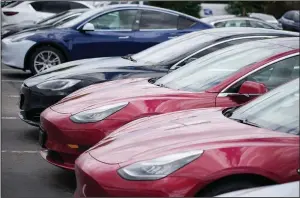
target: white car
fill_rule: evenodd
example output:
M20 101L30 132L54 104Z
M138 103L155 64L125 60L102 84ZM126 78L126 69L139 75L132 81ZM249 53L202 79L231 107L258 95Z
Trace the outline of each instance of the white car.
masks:
M248 16L254 18L262 20L266 22L274 25L279 27L279 29L282 29L282 26L280 22L273 16L268 14L260 13L248 13Z
M54 15L55 14L72 9L83 8L92 8L94 7L91 2L79 1L17 1L2 8L2 25L22 23L27 23L25 22L33 23Z
M299 197L300 195L299 191L300 181L295 181L297 182L291 182L283 184L274 185L261 187L246 189L232 192L223 194L215 197Z

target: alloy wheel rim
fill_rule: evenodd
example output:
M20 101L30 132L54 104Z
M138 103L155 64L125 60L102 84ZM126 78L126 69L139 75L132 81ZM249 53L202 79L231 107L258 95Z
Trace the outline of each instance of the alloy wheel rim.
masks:
M35 58L34 61L34 68L37 74L47 69L57 65L61 63L60 57L54 52L52 51L43 51L39 53L38 53Z

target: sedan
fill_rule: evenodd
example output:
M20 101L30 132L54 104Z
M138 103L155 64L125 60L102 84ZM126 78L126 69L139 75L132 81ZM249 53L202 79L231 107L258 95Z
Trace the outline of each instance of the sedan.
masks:
M224 16L216 16L208 17L201 19L202 22L210 24L213 26L217 28L224 27L250 27L257 28L276 29L282 29L282 28L259 19L248 17L241 17L231 16L226 15Z
M144 117L187 109L214 107L228 107L242 104L292 79L299 77L299 37L294 38L283 38L269 39L243 43L222 49L200 58L158 79L143 78L119 80L89 86L72 93L41 113L40 134L40 145L46 149L42 151L42 156L49 162L60 167L73 170L76 157L118 128L134 120Z
M92 4L88 2L80 1L54 1L16 1L6 5L2 9L2 25L13 24L31 22L35 22L40 20L54 15L58 13L72 9L83 8L93 8Z
M24 121L35 126L39 126L40 117L40 113L47 108L60 100L64 97L77 90L92 84L101 83L111 80L142 77L160 77L200 57L217 50L233 45L252 40L265 39L267 38L297 36L297 33L293 33L288 31L271 30L256 28L221 28L217 29L211 29L194 32L166 41L131 56L117 57L110 57L94 59L88 59L69 62L56 67L51 68L39 74L24 81L20 93L20 118Z
M53 28L37 31L29 31L11 36L2 40L2 61L5 65L24 70L29 70L34 74L38 73L61 63L79 59L112 56L121 56L136 53L154 45L175 37L198 30L208 29L213 28L209 25L201 22L200 19L174 11L157 7L128 4L129 5L116 5L108 6L91 10L68 22Z
M237 190L296 181L300 180L300 176L298 172L299 162L299 78L289 83L275 89L243 106L236 108L217 108L197 109L175 112L134 121L115 131L79 157L76 161L76 168L77 188L74 197L108 197L112 196L121 197L193 197L210 197Z
M2 26L1 33L1 39L12 35L18 32L26 30L36 30L53 26L56 26L71 20L79 16L90 9L73 9L55 15L42 20L36 23L25 23L13 24Z

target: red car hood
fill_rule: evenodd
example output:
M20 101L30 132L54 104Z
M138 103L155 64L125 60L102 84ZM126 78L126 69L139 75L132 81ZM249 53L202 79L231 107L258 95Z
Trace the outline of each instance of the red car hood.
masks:
M290 142L288 137L292 138L291 140L297 136L254 127L236 122L222 115L221 108L212 108L208 109L189 110L177 112L146 118L132 122L118 129L89 150L90 155L102 162L111 164L152 159L167 154L193 150L212 149L219 148L244 146L248 145L252 146L282 144L290 144L295 141ZM281 138L286 136L286 139Z
M105 83L95 84L79 90L69 95L51 107L51 109L57 112L61 113L74 114L87 109L94 108L110 104L114 104L120 102L128 102L136 100L145 100L149 98L153 99L157 98L164 99L169 98L167 99L174 98L191 97L195 98L195 94L191 92L182 91L165 88L160 87L155 85L148 82L148 79L142 78L132 79L118 80Z

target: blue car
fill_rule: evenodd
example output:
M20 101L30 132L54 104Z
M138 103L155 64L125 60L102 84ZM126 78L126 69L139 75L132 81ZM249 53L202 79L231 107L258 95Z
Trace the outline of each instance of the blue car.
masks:
M286 12L279 20L279 21L282 25L282 28L285 30L295 31L300 32L300 11L298 10L293 10Z
M202 22L197 18L185 14L170 10L156 7L141 5L112 5L101 8L91 10L72 20L53 28L40 29L36 31L25 31L13 36L8 37L2 40L2 61L5 65L25 70L29 70L34 74L38 73L46 69L64 62L81 59L100 57L122 56L139 52L154 45L181 35L194 31L212 28L212 26Z

